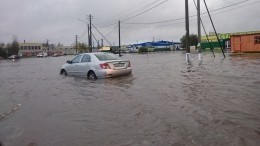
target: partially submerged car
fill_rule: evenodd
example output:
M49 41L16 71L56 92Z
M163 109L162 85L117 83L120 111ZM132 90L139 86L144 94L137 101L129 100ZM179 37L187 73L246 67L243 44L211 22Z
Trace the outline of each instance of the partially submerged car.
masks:
M10 55L12 56L8 57L8 59L19 59L21 57L17 55Z
M73 75L88 76L86 77L90 79L105 78L113 77L131 74L132 70L131 66L130 61L124 60L122 59L118 56L112 53L101 52L97 52L95 53L86 53L80 54L75 57L71 60L69 60L61 67L60 74L63 75Z

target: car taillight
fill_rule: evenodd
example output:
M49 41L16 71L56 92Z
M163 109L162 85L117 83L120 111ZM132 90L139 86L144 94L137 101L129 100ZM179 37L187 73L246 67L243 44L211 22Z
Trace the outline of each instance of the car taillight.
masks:
M104 69L111 69L111 67L106 63L101 64L99 65Z
M131 64L129 60L128 67L131 67Z

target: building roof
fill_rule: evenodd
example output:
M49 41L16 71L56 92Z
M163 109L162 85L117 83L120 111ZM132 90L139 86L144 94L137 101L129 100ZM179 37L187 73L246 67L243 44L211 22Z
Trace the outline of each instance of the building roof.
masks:
M178 42L162 41L164 40L160 41L154 42L147 42L136 44L131 45L133 46L137 46L150 47L162 46L166 46L178 44L182 44L179 42Z
M242 34L244 33L238 34L232 34L229 36L238 36L251 35L260 35L260 32L256 33L258 32L254 33L246 33Z

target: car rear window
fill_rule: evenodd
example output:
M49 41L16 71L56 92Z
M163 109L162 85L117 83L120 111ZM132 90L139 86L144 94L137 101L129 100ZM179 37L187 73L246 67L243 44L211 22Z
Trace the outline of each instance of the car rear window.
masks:
M111 53L106 53L108 54L94 54L100 61L115 60L121 60L121 58L120 57L116 55Z

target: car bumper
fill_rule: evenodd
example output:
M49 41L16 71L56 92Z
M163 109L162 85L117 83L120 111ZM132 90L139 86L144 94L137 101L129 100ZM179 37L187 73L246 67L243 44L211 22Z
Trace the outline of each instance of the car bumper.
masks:
M126 68L128 69L114 70L108 70L106 71L106 75L104 76L109 77L114 77L126 75L131 74L132 70L131 68Z

